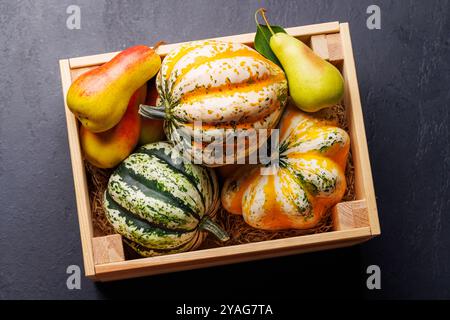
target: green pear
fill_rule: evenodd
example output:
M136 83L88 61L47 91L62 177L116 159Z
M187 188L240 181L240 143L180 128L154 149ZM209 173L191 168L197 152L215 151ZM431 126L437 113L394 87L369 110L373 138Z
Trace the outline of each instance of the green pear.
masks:
M308 112L315 112L319 110L336 104L341 100L344 92L344 81L342 75L336 67L318 56L306 45L296 38L284 33L275 33L270 39L270 47L282 65L287 77L290 95L296 106L302 110Z

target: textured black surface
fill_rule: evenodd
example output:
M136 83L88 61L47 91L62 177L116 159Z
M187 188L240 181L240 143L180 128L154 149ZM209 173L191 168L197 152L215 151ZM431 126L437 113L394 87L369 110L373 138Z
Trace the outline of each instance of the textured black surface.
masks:
M81 290L67 290L65 269L72 264L83 266L58 66L58 59L119 50L137 43L151 44L163 39L169 43L255 31L253 13L258 6L258 1L65 1L12 1L0 0L0 298L78 298L141 297L155 299L186 293L191 297L266 298L300 297L431 298L450 298L450 142L449 90L450 52L449 1L376 1L381 8L381 30L368 30L366 9L373 1L265 1L272 22L286 27L337 20L350 23L383 236L356 247L207 269L97 285L83 277ZM380 265L382 275L382 290L367 291L365 269L372 264ZM81 7L81 30L68 30L66 8L73 3Z

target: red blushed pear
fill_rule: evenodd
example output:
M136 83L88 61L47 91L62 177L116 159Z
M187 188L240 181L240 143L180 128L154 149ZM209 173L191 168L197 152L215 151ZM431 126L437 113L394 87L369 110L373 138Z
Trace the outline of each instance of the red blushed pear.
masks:
M143 45L139 45L124 50L108 62L83 74L72 83L67 94L67 104L69 108L79 120L81 124L92 132L102 132L110 129L116 125L122 118L126 110L131 97L136 90L142 86L157 73L161 65L161 59L157 53L151 48Z
M138 145L143 145L156 142L165 140L165 136L163 126L164 122L162 120L146 118L147 117L141 117L142 123ZM146 104L152 106L157 105L158 93L155 84L155 78L152 78L148 83Z
M84 153L85 159L95 166L101 168L112 168L116 166L122 161L129 156L136 146L140 136L141 128L141 117L138 113L139 105L145 102L147 90L147 86L145 84L135 92L130 99L125 113L123 117L117 125L111 129L104 132L96 133L90 131L83 126L80 127L80 142Z

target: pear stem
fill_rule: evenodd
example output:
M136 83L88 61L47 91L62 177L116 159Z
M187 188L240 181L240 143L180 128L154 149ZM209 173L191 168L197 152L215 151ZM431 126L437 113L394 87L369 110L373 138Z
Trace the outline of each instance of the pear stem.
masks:
M262 31L260 26L258 22L258 16L257 18L258 13L261 14L262 17L272 35L274 35L275 34L270 25L265 15L266 9L264 8L259 8L255 13L255 21L258 28Z
M157 50L159 46L164 45L167 43L163 40L161 41L159 41L152 46L153 50L157 51L155 50Z

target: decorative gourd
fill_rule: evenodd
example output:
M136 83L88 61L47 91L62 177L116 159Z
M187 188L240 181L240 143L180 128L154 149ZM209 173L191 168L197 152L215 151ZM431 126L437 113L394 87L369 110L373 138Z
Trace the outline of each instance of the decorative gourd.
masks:
M221 197L223 207L230 213L242 214L245 221L253 227L266 230L295 229L307 229L316 226L329 208L341 200L346 189L345 168L350 142L350 138L344 130L308 116L296 108L289 106L283 115L280 124L279 167L267 168L264 173L261 166L244 166L233 174L224 184ZM271 174L267 169L273 169Z
M210 231L220 239L224 241L228 239L227 234L211 220L219 205L219 193L217 179L212 169L184 162L176 149L166 141L143 146L124 160L110 177L104 196L104 207L107 218L117 232L124 236L126 242L136 251L143 256L151 256L186 251L194 249L200 245L205 236L204 230Z
M248 46L238 43L232 43L208 40L193 42L183 45L171 52L164 59L156 83L160 99L158 107L141 106L140 114L152 118L165 118L165 134L182 152L184 156L209 166L214 166L226 163L234 163L256 149L265 141L258 139L258 143L248 143L241 151L229 156L213 150L224 150L226 141L231 145L230 139L244 136L250 129L270 129L275 128L287 100L287 81L282 69ZM202 134L202 141L194 141L194 131L198 127L199 122L202 129L195 131ZM226 133L222 129L229 129Z

